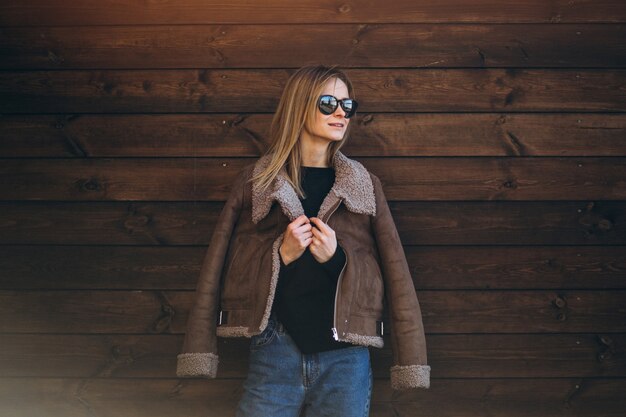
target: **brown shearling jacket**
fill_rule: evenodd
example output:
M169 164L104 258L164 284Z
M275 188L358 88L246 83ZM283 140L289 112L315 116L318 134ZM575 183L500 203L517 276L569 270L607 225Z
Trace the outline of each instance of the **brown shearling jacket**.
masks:
M334 230L337 241L345 251L346 261L339 276L335 298L333 334L337 340L365 346L383 347L383 310L385 303L388 311L393 362L390 372L391 387L396 390L430 387L430 367L427 363L426 343L420 307L401 242L378 177L370 172L359 162L338 151L333 160L336 181L322 203L317 216ZM270 155L265 155L242 169L234 183L220 215L201 268L192 309L189 314L182 352L177 357L177 376L215 378L218 366L217 337L251 337L265 330L270 315L280 269L279 249L286 226L304 212L297 194L286 178L285 167L281 170L266 192L247 180L267 166Z

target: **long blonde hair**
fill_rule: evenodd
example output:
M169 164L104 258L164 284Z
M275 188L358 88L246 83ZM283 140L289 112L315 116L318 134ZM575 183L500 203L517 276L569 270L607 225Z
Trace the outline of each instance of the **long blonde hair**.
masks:
M304 197L304 192L300 185L300 167L302 162L300 148L297 144L304 126L312 127L316 120L317 114L317 99L321 94L327 81L333 78L342 80L348 88L349 97L355 99L352 83L346 74L336 65L308 65L298 69L289 78L283 91L276 111L273 117L270 128L270 145L265 155L270 154L270 161L266 168L257 175L252 177L249 181L259 181L259 187L264 190L270 185L283 166L285 166L287 178L300 197ZM333 166L333 159L337 151L343 146L349 135L351 123L350 122L341 141L331 142L328 148L326 165Z

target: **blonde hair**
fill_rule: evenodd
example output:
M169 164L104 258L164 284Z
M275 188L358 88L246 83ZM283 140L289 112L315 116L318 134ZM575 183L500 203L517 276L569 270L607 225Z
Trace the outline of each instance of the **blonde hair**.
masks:
M287 178L300 197L304 197L304 192L300 185L300 168L302 162L300 148L297 144L304 126L312 127L316 120L317 114L317 99L321 95L327 81L334 78L342 80L348 88L349 97L355 99L352 83L346 74L336 65L327 66L323 65L310 65L299 68L291 75L284 88L270 127L270 146L265 154L271 154L269 163L263 171L252 177L249 181L259 181L259 187L263 190L267 189L284 165ZM341 141L331 142L328 148L326 165L333 166L333 160L337 151L342 148L349 135L351 123L350 122Z

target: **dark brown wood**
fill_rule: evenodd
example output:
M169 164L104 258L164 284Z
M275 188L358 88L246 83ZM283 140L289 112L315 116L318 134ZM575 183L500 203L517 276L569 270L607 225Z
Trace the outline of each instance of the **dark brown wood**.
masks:
M50 290L69 289L128 289L132 290L153 289L195 289L204 255L208 248L208 246L184 247L98 246L0 246L0 268L2 275L0 282L0 289L46 289Z
M502 377L520 380L524 378L569 378L626 377L626 362L623 357L626 337L623 333L541 334L427 334L428 356L433 382L443 378L497 378ZM11 334L2 336L0 363L3 377L144 378L175 378L176 359L183 342L183 335L109 335ZM218 351L220 362L217 375L219 379L244 378L247 371L249 338L218 338ZM389 367L393 364L389 338L385 336L385 348L370 348L372 368L375 378L389 378Z
M350 126L351 134L342 150L349 157L374 156L626 156L626 114L547 114L453 113L415 114L358 113ZM109 115L62 115L0 115L0 131L4 132L0 145L0 157L148 157L152 156L223 157L259 157L269 146L268 130L272 114L195 114L135 115L131 114Z
M407 417L425 415L484 417L486 408L493 416L530 417L559 417L571 415L582 417L622 417L625 404L622 394L626 389L624 379L582 378L538 378L520 379L498 378L432 378L429 390L410 390L402 392L392 392L388 378L375 378L372 395L371 417ZM0 378L0 407L0 415L21 416L25 409L32 415L43 415L51 417L85 417L90 414L105 417L125 416L131 411L133 417L203 416L210 417L232 416L242 392L243 379L218 379L214 380L150 378L138 381L124 378ZM463 399L450 402L450 398Z
M626 284L626 246L599 247L587 246L583 247L567 246L466 246L410 246L405 248L408 263L417 289L550 289L586 288L597 289L624 288Z
M0 72L0 113L70 113L187 112L274 112L286 81L294 69L233 69L215 70L202 69L198 70L74 70L54 71ZM565 111L574 112L626 112L626 70L572 69L424 69L352 69L347 71L353 82L359 88L354 97L363 101L362 112L431 112L435 111L462 112L474 111L487 112Z
M621 0L603 0L591 2L574 2L566 0L555 0L548 2L540 0L510 1L505 3L495 0L480 0L472 2L471 7L464 0L430 0L417 2L410 0L400 0L392 2L361 1L341 2L326 0L308 0L300 1L274 0L259 2L237 2L227 3L203 0L139 3L128 1L123 3L113 0L105 0L94 3L88 0L69 1L63 0L24 0L16 4L8 3L0 6L0 26L98 25L143 24L226 24L241 23L245 24L274 23L355 23L482 22L505 23L518 22L549 23L586 22L626 22L626 8Z
M26 0L0 3L0 316L0 415L20 417L233 416L247 370L249 338L217 339L220 364L217 380L176 378L175 368L202 263L218 217L236 174L269 147L268 129L285 82L297 67L310 63L340 64L352 79L360 105L345 152L380 177L402 241L424 319L432 376L430 390L391 391L389 377L392 355L389 332L383 349L370 348L375 379L371 416L622 417L626 408L626 279L626 42L626 2L620 0L574 1L399 0L394 2L321 0L245 2L190 0L149 2Z
M406 246L404 250L417 290L428 289L478 289L482 290L499 289L626 289L626 282L623 278L626 273L626 246L588 246L584 247L566 246ZM181 289L194 290L199 276L201 264L208 246L185 247L97 246L44 246L0 246L0 269L2 273L0 289L7 290L29 289L44 290L77 289L119 289L136 290Z
M299 24L295 25L117 26L101 26L22 28L5 28L0 34L0 69L118 69L137 68L141 69L218 68L255 68L300 67L303 63L301 51L306 50L309 62L334 62L346 67L429 67L433 68L476 67L579 67L598 68L626 66L626 25L555 24L528 25L512 24L499 25L477 24L347 24L339 25ZM322 39L333 39L333 47L329 49Z
M626 290L574 290L559 289L550 291L475 290L469 291L436 291L418 290L418 298L424 313L424 326L429 332L442 333L479 333L570 332L626 332L626 313L622 307L626 304ZM183 333L193 298L193 291L90 291L8 291L0 291L0 314L4 319L0 324L0 332L10 333ZM388 324L388 317L386 313L385 320Z
M380 177L389 199L406 201L443 200L626 200L626 158L609 157L599 158L518 158L502 157L480 158L459 157L455 158L357 158L369 170ZM12 159L0 160L0 200L129 201L213 201L225 199L238 172L255 161L247 158L214 158L74 159Z
M626 201L538 201L513 201L403 202L390 201L389 205L403 244L408 245L623 245L626 240ZM0 244L125 245L208 245L214 225L224 204L215 202L84 202L80 203L60 202L1 202Z

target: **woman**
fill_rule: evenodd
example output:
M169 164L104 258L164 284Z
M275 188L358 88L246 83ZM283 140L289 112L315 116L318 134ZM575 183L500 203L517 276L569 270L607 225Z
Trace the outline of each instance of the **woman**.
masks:
M262 157L239 173L218 220L200 274L193 307L190 313L182 353L178 355L177 375L215 378L218 364L216 337L251 337L248 375L237 411L238 416L298 416L303 411L310 416L368 416L372 386L372 375L368 346L383 348L383 313L385 301L388 312L393 362L390 375L392 389L430 388L430 375L421 312L402 246L379 179L362 165L339 151L348 137L349 125L358 107L350 79L340 68L321 66L302 67L289 77L270 128L271 147Z

